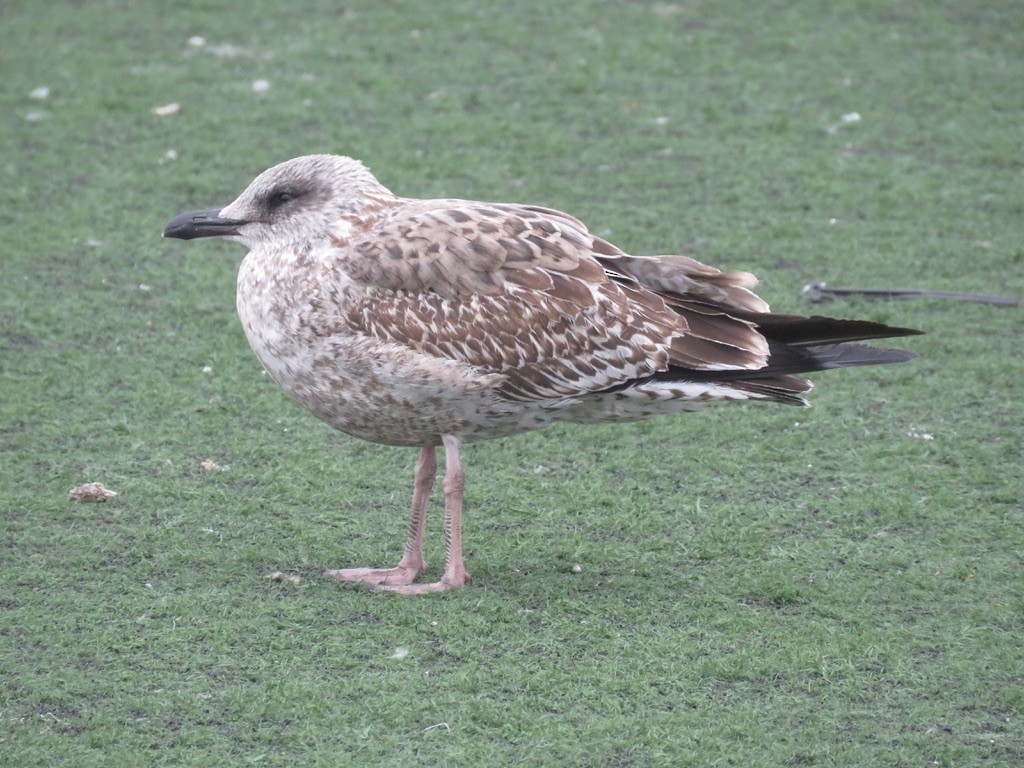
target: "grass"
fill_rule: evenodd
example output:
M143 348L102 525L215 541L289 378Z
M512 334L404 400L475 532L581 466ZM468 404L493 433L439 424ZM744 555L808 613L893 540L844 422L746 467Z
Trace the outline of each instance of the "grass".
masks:
M813 410L745 406L621 427L560 427L466 450L468 589L430 599L396 599L320 580L320 568L393 562L399 555L415 453L355 442L313 421L261 375L232 314L237 245L161 241L159 231L176 212L227 203L259 170L294 155L326 150L361 157L399 194L530 201L566 209L632 252L677 252L762 275L762 293L780 311L809 311L798 292L806 281L1022 294L1024 260L1020 80L1024 8L1011 3L557 3L251 3L7 2L0 6L0 225L4 230L0 292L0 607L0 765L20 766L224 765L1015 766L1024 761L1022 674L1021 325L1019 309L934 301L836 303L827 311L923 328L930 335L906 341L921 357L907 366L820 375ZM98 479L121 494L103 506L67 502L70 487ZM440 566L436 511L428 556ZM298 585L265 579L276 570L301 577ZM175 101L181 113L160 117L150 110Z

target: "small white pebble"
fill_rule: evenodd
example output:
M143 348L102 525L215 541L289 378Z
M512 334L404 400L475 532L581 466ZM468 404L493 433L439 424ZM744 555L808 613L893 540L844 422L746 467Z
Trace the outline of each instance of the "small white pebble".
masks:
M176 103L172 103L156 107L155 107L150 111L157 116L171 116L177 114L180 110L180 104Z
M206 42L205 38L198 36L193 36L188 39L188 45L195 47L200 47L205 46Z
M669 120L668 116L659 116L654 119L654 123L657 125L664 125L668 124Z
M147 284L143 283L141 283L138 287L139 291L147 292L151 291L151 286Z
M270 82L265 79L259 79L252 82L252 90L257 93L266 92L270 87Z
M176 150L172 149L168 149L164 154L159 160L158 163L162 165L170 161L176 160L178 156Z
M838 223L840 219L832 217L828 221L829 225L834 225Z
M394 651L391 658L399 660L403 659L409 655L409 649L402 647L397 647Z
M854 124L860 122L862 118L861 114L857 112L852 112L841 115L839 121L828 126L825 129L828 134L834 135L842 126Z
M212 367L207 365L202 368L202 372L207 374L212 373Z
M50 94L50 89L45 86L41 86L34 89L28 94L30 98L37 100L46 100Z
M573 564L571 568L571 572L575 574L578 574L582 572L582 567L578 564Z

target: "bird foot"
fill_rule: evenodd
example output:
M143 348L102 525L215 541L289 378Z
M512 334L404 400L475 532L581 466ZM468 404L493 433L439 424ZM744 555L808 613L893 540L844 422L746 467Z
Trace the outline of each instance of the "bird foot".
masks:
M447 575L437 582L421 584L379 584L374 588L404 595L415 595L440 592L461 587L470 580L471 576L463 571L460 575L451 577Z
M400 564L394 568L355 568L328 570L324 571L324 575L336 579L341 583L354 582L361 582L385 589L394 587L399 588L405 585L410 585L420 573L426 571L426 564L422 563L418 566Z

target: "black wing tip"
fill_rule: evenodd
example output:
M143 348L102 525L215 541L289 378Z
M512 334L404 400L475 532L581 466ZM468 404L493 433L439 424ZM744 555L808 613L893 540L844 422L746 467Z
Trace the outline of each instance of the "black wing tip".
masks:
M885 326L886 331L885 336L881 336L877 338L891 338L912 336L927 335L927 332L922 330L909 328L889 326Z
M798 334L801 330L813 333L816 329L821 328L834 333L836 337L831 341L861 341L873 339L890 338L923 335L927 332L922 330L897 326L892 326L880 321L815 315L800 319L791 326ZM794 343L799 339L793 339Z
M809 316L767 313L730 313L755 324L764 337L771 341L802 346L832 343L864 341L875 339L920 335L926 332L916 329L893 326L878 321L843 318L819 315Z

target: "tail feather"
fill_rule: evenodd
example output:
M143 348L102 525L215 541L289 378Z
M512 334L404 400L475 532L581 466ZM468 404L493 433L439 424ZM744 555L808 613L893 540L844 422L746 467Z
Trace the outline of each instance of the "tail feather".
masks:
M673 366L652 376L652 380L720 383L770 399L785 403L807 405L803 395L812 389L812 383L796 375L837 368L900 363L913 359L917 355L904 350L852 343L870 339L916 335L922 331L889 326L871 321L847 320L823 317L804 317L789 315L752 315L743 318L756 322L758 331L767 339L769 350L767 364L758 369L702 370Z
M602 392L622 391L647 382L716 383L757 397L795 404L807 404L802 395L812 388L811 383L798 375L826 369L905 362L916 356L906 351L855 343L877 339L916 335L923 332L872 321L771 313L767 304L749 290L757 283L750 273L723 273L684 256L630 257L608 242L594 238L595 256L610 278L622 286L639 292L634 297L641 301L648 291L656 295L679 317L688 332L673 339L667 368L642 379L619 383Z
M828 344L814 345L801 348L813 361L817 367L811 370L819 370L867 365L890 364L905 362L915 358L916 354L902 349L878 347L872 345L848 343L832 343Z
M879 322L841 319L818 316L808 317L789 315L760 314L743 317L757 324L757 330L768 340L769 350L767 365L755 370L693 371L670 369L664 373L689 380L706 381L737 381L765 379L837 368L905 362L917 356L908 351L856 343L864 340L915 335L923 333L913 329L889 326Z
M831 369L868 365L890 364L904 362L914 358L915 354L904 350L849 343L835 343L806 346L799 346L771 343L768 364L755 370L698 371L671 367L666 371L656 374L656 378L675 379L690 381L712 381L729 382L768 379Z

